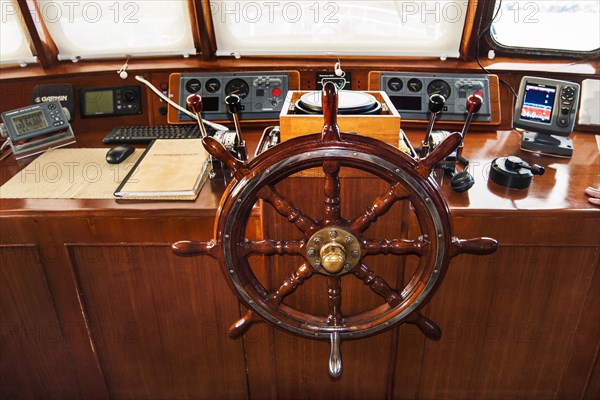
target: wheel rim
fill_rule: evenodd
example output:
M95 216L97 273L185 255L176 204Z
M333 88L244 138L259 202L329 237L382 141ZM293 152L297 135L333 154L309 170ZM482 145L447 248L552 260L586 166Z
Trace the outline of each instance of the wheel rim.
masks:
M234 291L245 305L276 326L306 337L329 339L332 332L339 332L341 338L359 338L375 334L398 324L425 304L434 292L444 273L450 258L449 249L452 230L448 210L433 179L423 179L414 171L415 161L390 148L381 155L375 155L367 151L373 147L381 148L381 143L372 139L353 135L343 135L343 141L330 145L319 140L317 136L304 137L282 143L275 148L281 156L264 153L248 165L250 172L240 180L231 183L220 210L216 233L217 243L222 244L223 272ZM320 166L331 161L340 162L341 166L355 168L371 173L391 184L399 183L407 189L408 198L415 207L416 213L422 232L427 232L428 252L421 255L417 271L401 293L402 301L392 308L388 301L374 309L350 316L344 316L342 325L331 326L327 317L312 315L293 308L281 302L275 307L266 302L270 293L254 275L240 244L245 242L245 226L252 208L259 198L257 194L265 186L272 186L297 172ZM292 148L297 153L289 158L284 155ZM300 147L303 151L298 153Z

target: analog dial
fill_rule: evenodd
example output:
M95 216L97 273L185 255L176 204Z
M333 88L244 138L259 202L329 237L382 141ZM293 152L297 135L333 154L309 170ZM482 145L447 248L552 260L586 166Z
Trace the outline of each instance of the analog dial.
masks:
M211 93L215 93L216 92L221 88L221 84L219 80L215 78L210 78L212 79L207 80L205 84L205 88L207 92Z
M416 78L413 78L409 80L407 84L408 89L412 92L418 92L422 90L423 85L422 81Z
M241 79L237 78L228 82L225 87L225 91L227 95L232 94L236 94L243 100L249 93L249 86L247 82Z
M197 79L191 79L186 83L185 87L188 93L196 93L200 91L201 87L201 82Z
M401 79L399 78L391 78L388 82L387 87L388 85L389 90L396 92L400 91L403 87L403 83Z
M437 79L430 82L427 88L427 92L429 96L435 94L439 94L443 96L446 100L450 98L451 93L451 89L448 83L439 79Z

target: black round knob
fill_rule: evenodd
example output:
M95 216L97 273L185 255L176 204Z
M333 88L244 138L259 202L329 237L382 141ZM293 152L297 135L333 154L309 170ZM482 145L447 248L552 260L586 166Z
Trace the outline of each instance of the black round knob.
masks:
M515 170L519 169L523 167L523 161L520 157L514 156L510 156L506 158L505 165L509 168Z
M225 99L226 108L229 113L233 114L237 114L240 110L241 99L238 95L234 94L229 94Z
M461 193L466 191L470 189L474 184L474 178L470 173L466 171L462 171L457 173L452 176L451 183L451 188L455 191Z
M132 102L135 98L135 94L134 92L130 90L126 90L123 95L124 99L128 102Z
M522 168L530 170L532 174L537 175L544 175L545 171L544 167L536 164L530 164L524 161L520 157L514 156L510 156L506 158L505 164L507 168L517 171Z
M445 97L440 94L434 94L430 96L429 101L429 111L433 113L439 113L443 109L446 100Z

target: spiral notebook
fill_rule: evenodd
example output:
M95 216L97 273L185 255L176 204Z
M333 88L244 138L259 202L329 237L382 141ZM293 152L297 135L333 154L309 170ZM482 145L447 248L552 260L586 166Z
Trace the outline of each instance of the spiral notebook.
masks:
M208 177L210 167L209 156L202 144L202 139L159 139L151 143L115 192L113 196L125 199L174 200L195 200Z

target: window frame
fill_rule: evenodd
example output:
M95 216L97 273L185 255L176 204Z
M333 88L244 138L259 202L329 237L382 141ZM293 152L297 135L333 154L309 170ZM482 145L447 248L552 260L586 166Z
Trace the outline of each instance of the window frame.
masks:
M495 40L491 33L492 18L494 17L494 11L499 0L484 0L481 5L483 8L482 21L480 29L487 29L480 43L480 58L487 54L489 50L493 50L497 56L502 56L511 57L520 56L524 58L557 58L581 60L590 60L600 57L600 48L589 51L580 51L556 49L517 47L503 45ZM477 46L477 38L475 38L474 46Z

